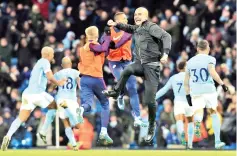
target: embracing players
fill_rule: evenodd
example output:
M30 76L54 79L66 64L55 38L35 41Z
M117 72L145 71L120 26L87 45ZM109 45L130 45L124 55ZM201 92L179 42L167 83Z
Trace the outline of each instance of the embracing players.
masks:
M15 133L22 123L26 121L29 117L31 113L35 108L37 106L44 108L48 108L48 110L44 124L40 132L40 137L45 143L46 141L46 137L45 137L47 129L51 124L54 119L56 113L56 109L57 107L53 97L44 90L46 90L47 82L48 80L58 86L63 86L66 81L66 79L56 80L53 75L51 68L50 62L53 60L54 56L54 51L52 48L48 47L44 47L41 51L42 58L38 60L33 69L31 73L31 74L28 87L25 89L22 95L22 103L18 117L14 120L9 129L6 135L3 139L2 145L1 148L3 151L7 150L10 141L13 134Z

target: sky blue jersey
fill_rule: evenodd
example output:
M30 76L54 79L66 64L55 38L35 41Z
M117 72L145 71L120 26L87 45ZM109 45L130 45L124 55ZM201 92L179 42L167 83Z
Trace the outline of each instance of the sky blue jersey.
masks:
M193 95L200 95L208 93L212 93L216 92L216 88L213 79L210 74L208 70L208 65L211 64L216 65L216 60L214 57L204 54L197 54L197 55L193 57L187 62L187 66L186 71L190 76L189 87L190 85L190 94Z
M69 68L65 68L67 69L63 69L58 72L54 74L54 76L56 80L60 80L64 78L67 78L67 82L62 86L58 86L58 92L56 96L56 99L64 99L77 100L76 92L77 86L77 78L79 78L79 76L80 72L77 70Z
M185 72L182 72L178 73L172 76L168 81L165 86L158 91L156 95L156 98L160 98L162 96L166 93L167 93L169 89L172 89L174 93L175 98L174 101L183 101L187 102L186 97L185 89L184 88L184 84Z
M46 59L42 58L40 59L39 59L33 68L29 81L29 85L28 86L25 90L24 92L27 93L34 94L38 94L44 92L45 92L47 85L47 80L46 73L50 71L51 71L51 67L50 62Z

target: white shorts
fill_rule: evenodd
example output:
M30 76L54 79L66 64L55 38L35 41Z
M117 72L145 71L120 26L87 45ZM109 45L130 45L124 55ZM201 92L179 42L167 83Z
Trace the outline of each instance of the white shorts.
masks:
M216 110L218 104L217 97L217 93L210 93L201 95L193 96L192 97L192 102L194 109L194 111L205 108L213 108L211 109Z
M59 113L59 117L62 119L64 119L68 118L69 118L69 120L72 127L73 126L74 126L79 123L77 117L78 116L76 111L77 111L78 108L79 110L79 105L76 100L64 99L57 99L56 101L58 108ZM61 107L60 104L64 102L66 102L70 112L72 114L73 118L70 118L68 117L70 117L68 113L64 110L65 109Z
M23 93L22 98L22 104L20 109L23 110L30 110L32 111L38 106L42 108L46 108L48 105L54 101L54 98L49 94L45 92L44 92L37 94L33 94Z
M174 101L174 113L175 117L177 115L183 114L187 117L191 117L194 113L193 108L189 106L190 105L186 102L182 101Z

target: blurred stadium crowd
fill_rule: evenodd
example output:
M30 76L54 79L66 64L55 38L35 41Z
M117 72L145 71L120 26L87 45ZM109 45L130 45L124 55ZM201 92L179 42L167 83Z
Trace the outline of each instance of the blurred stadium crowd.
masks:
M36 60L40 58L40 51L43 46L49 46L54 48L55 52L55 62L52 66L54 72L59 71L62 57L69 56L73 61L73 67L76 68L78 63L77 54L78 48L84 45L85 40L84 29L91 25L96 25L102 33L107 21L112 18L115 13L122 10L127 15L129 23L133 25L133 13L135 9L140 6L145 6L150 12L151 21L155 22L172 35L172 48L169 58L169 63L162 67L160 83L159 89L168 81L169 77L176 73L176 62L182 60L187 60L196 54L195 46L200 39L207 39L211 45L211 50L210 54L216 58L217 62L216 69L231 92L224 93L221 87L217 85L217 91L219 96L218 105L219 116L222 122L221 133L222 140L227 143L226 149L232 149L236 147L236 47L236 0L140 0L48 0L0 0L0 118L0 141L12 122L17 115L21 104L21 94L27 85L31 70ZM127 100L125 111L120 111L117 106L116 102L110 99L110 106L111 114L108 132L111 137L114 141L114 147L133 148L141 148L147 146L143 140L147 130L144 128L133 128L133 120L130 110L129 100ZM176 131L175 121L173 113L173 97L172 90L161 99L157 101L157 122L158 126L157 133L152 146L155 148L168 148L180 144ZM42 142L36 138L36 133L41 126L47 110L38 109L33 112L31 117L17 132L13 137L11 143L11 148L27 148L44 146ZM96 139L100 129L100 106L96 101L92 112L86 115L87 119L80 130L74 130L75 136L78 141L83 142L81 149L88 149L96 146ZM203 133L201 138L194 138L195 146L202 147L210 147L215 143L211 141L214 136L211 124L212 124L210 116L205 115L201 128ZM137 83L140 100L141 116L144 121L148 121L148 114L147 109L143 104L143 93L144 89L143 80L137 76ZM112 75L106 63L104 69L104 76L107 86L110 87L115 83ZM55 145L55 127L53 124L48 133L48 145ZM60 122L60 145L66 145L68 141L64 133L63 125ZM53 96L56 93L49 84L48 90Z

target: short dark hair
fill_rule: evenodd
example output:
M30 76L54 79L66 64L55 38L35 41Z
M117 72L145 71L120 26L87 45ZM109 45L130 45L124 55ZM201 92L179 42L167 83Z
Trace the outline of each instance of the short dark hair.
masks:
M207 40L202 40L198 42L197 47L198 48L202 51L207 49L209 44Z
M185 68L186 64L186 62L185 61L181 61L180 63L179 61L177 68L178 66L178 70L183 70Z
M118 15L120 15L124 14L125 16L125 13L123 12L117 12L114 16L114 21L115 19Z

